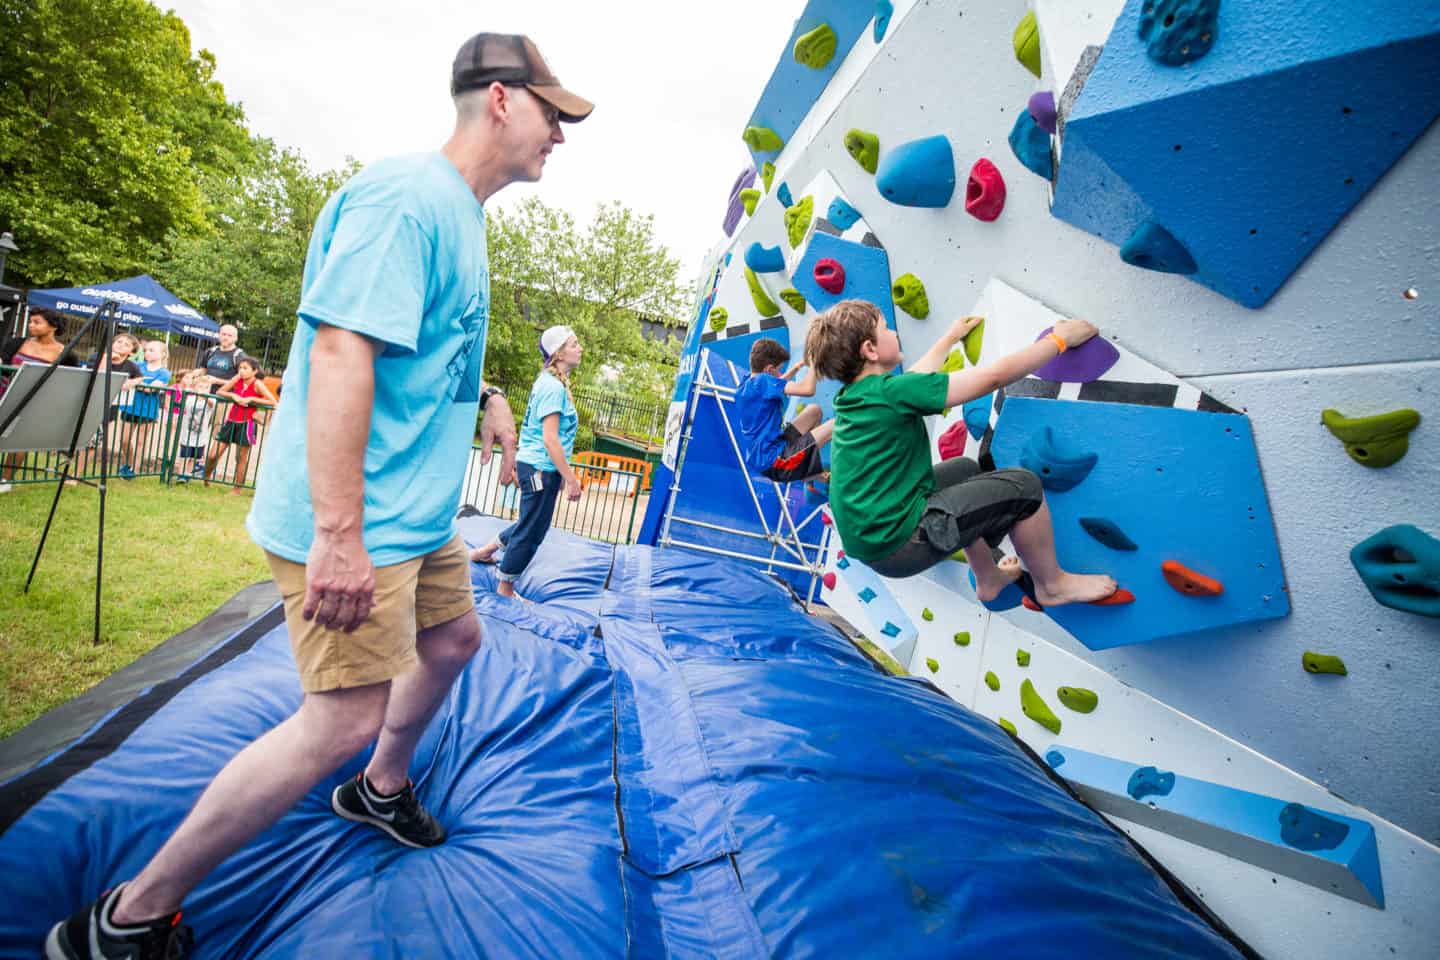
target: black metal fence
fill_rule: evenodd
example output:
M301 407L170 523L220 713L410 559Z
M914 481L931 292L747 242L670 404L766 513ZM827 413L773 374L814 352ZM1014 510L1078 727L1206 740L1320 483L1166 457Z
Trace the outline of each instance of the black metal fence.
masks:
M556 506L554 526L588 538L619 544L633 543L637 523L643 518L649 495L643 488L642 473L586 463L574 463L575 470L585 479L579 501L571 501L562 496ZM481 447L475 444L472 448L460 502L489 514L509 519L518 519L520 493L518 486L500 486L498 482L500 459L498 451L488 464L480 464Z
M608 433L653 443L663 443L664 427L668 404L657 400L637 398L618 393L587 388L577 388L570 391L582 426L592 433ZM518 425L522 421L530 390L530 384L514 387L503 385Z

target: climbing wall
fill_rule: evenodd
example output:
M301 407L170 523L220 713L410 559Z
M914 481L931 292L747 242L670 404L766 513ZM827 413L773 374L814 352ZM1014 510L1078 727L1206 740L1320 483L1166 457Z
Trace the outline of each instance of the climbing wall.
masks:
M824 600L911 670L1030 742L1151 846L1185 865L1184 877L1236 911L1226 918L1264 941L1273 919L1245 907L1262 901L1346 923L1359 939L1342 952L1334 920L1304 934L1320 955L1369 955L1363 936L1399 947L1437 929L1397 901L1401 853L1440 881L1440 826L1427 733L1439 724L1440 632L1440 439L1440 246L1440 132L1440 8L1423 0L1351 3L1130 0L897 2L883 28L853 26L876 3L808 3L751 118L736 118L737 158L755 171L753 208L717 246L715 298L740 338L768 320L796 352L816 311L850 295L877 301L913 359L964 313L988 319L950 358L950 370L990 362L1033 341L1061 316L1088 318L1103 337L1006 389L931 420L935 457L965 455L987 466L1045 468L1061 561L1073 569L1111 572L1136 599L1126 606L1027 610L1017 594L987 610L976 602L965 564L953 560L907 581L889 581L831 552ZM1115 791L1116 769L1173 775L1169 793ZM834 56L810 67L818 40L793 48L827 21L836 31ZM783 144L765 151L738 140L747 128L769 126ZM784 266L747 279L742 266L752 246ZM1060 699L1067 686L1098 695L1088 714ZM1046 708L1023 709L1023 680ZM715 184L717 217L729 207L724 184Z

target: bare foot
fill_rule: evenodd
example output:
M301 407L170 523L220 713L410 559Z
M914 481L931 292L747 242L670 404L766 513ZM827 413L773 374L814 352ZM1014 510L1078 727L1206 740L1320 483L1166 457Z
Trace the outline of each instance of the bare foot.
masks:
M482 547L474 548L469 552L469 557L472 562L487 564L491 564L495 562L493 558L495 553L500 549L501 545L498 541L493 540Z
M238 496L242 495L246 492L244 487L236 486L229 491L230 495L234 496Z
M989 580L981 581L977 573L976 593L978 598L983 602L988 602L995 599L1008 585L1018 579L1022 571L1019 559L1014 556L1008 556L995 564L1002 578L993 581Z
M1062 572L1054 583L1046 584L1036 583L1036 598L1042 606L1049 607L1078 602L1090 602L1102 599L1114 593L1118 588L1116 581L1108 575L1081 575Z

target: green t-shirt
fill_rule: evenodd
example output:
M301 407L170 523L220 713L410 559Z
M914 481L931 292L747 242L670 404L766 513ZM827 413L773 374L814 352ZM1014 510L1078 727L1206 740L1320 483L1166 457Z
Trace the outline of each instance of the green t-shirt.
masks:
M830 503L835 523L847 553L862 561L881 559L903 546L918 525L928 495L935 489L929 439L923 417L944 410L949 377L944 372L871 375L841 388L834 399L835 423L831 447Z

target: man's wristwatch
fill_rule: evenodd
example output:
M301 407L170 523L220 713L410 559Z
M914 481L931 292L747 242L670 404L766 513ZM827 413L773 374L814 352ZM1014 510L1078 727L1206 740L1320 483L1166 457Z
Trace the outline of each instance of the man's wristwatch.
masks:
M491 385L484 388L480 395L480 409L483 411L492 397L497 395L504 396L504 391L500 387Z

